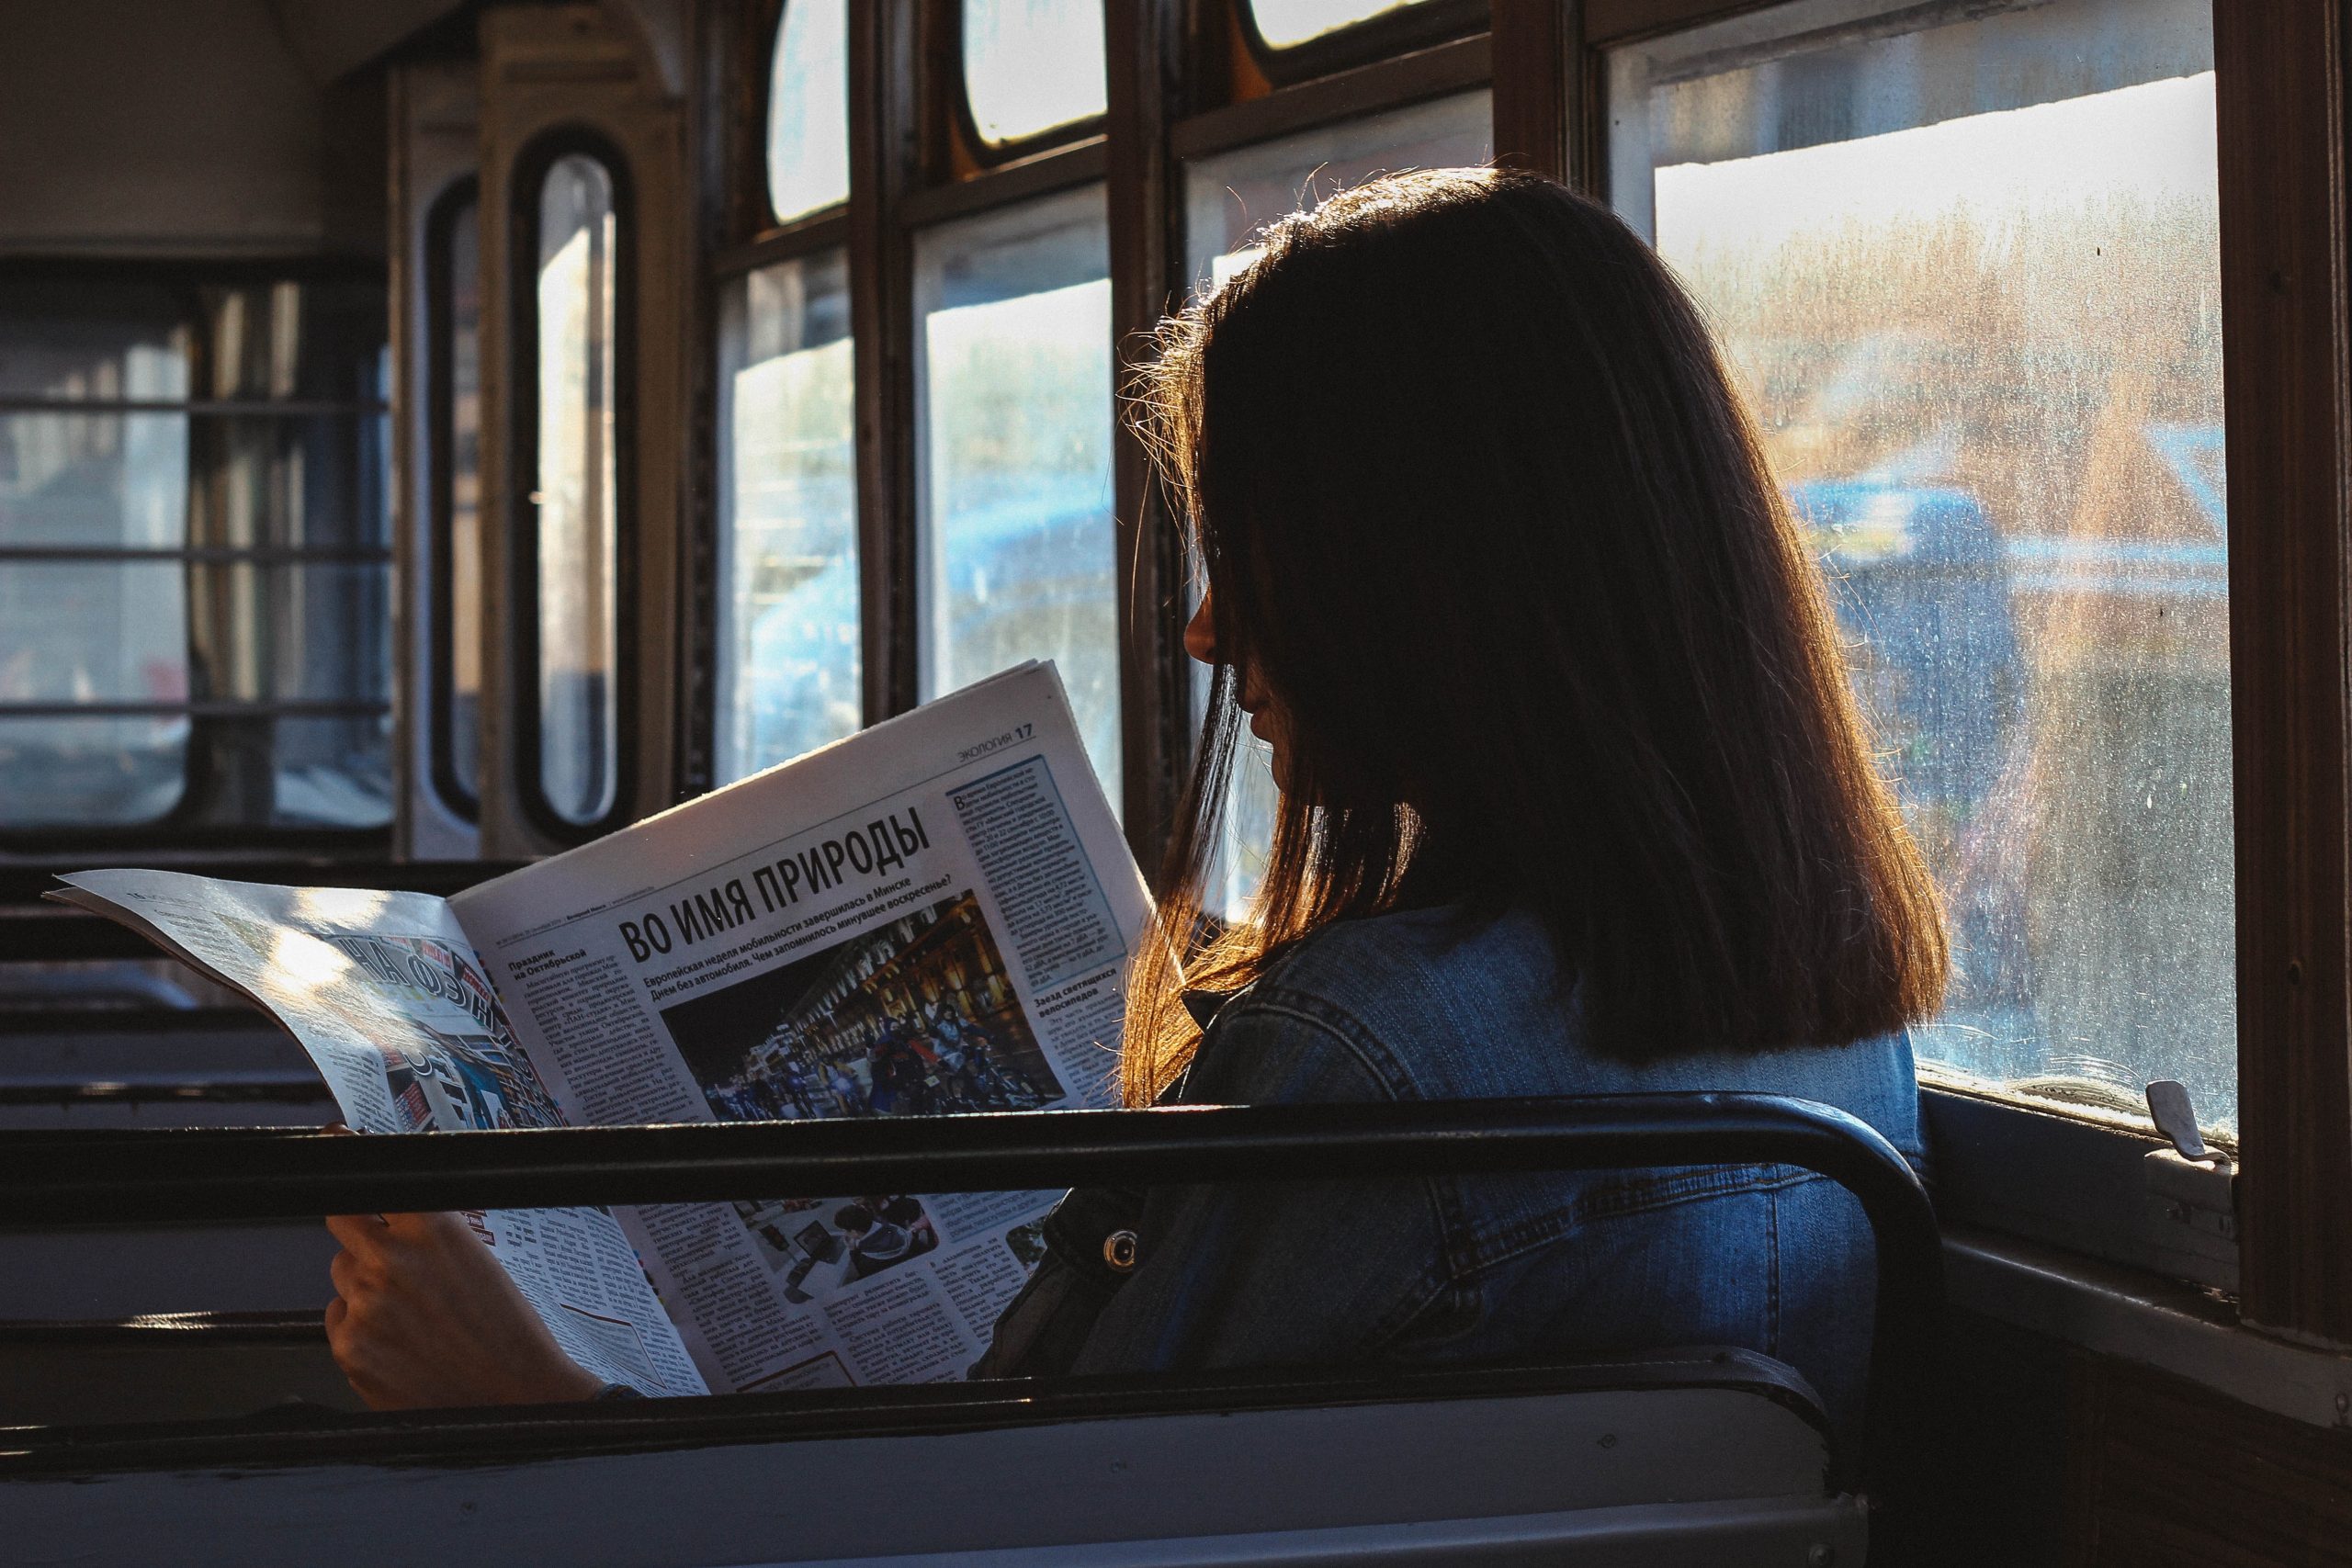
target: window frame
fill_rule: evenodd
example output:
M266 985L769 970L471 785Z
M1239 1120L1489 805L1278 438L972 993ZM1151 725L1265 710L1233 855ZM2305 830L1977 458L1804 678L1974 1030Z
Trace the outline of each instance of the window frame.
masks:
M2237 777L2241 1117L2247 1156L2238 1185L2247 1320L2352 1343L2352 977L2341 957L2352 934L2352 698L2346 608L2332 589L2352 547L2351 509L2330 478L2352 456L2352 390L2336 388L2335 345L2352 337L2337 193L2324 153L2346 130L2334 20L2316 13L2281 28L2263 4L2216 15L2215 51L2222 88L2225 351L2233 494L2233 720ZM1441 0L1278 51L1265 49L1240 1L1143 0L1106 10L1107 109L1098 128L1057 127L1046 147L1004 146L990 162L956 158L962 85L960 0L854 10L851 39L852 192L847 205L782 226L736 220L710 254L717 276L846 242L851 251L867 722L904 710L914 699L911 233L915 228L1102 177L1109 190L1114 333L1131 367L1134 339L1186 296L1181 173L1188 160L1483 85L1492 91L1497 161L1597 188L1607 127L1599 74L1605 49L1763 8L1754 0L1492 0L1478 9ZM2144 1269L2153 1255L2142 1215L2101 1214L2086 1226L2073 1198L2086 1174L2120 1169L2157 1146L2155 1137L1938 1082L1931 1070L1922 1100L1928 1121L1945 1129L1953 1218L2057 1237ZM1178 801L1193 733L1178 609L1184 572L1174 525L1138 444L1123 429L1114 448L1120 567L1125 818L1138 859L1152 867ZM776 0L736 0L752 89L763 94ZM2276 479L2259 472L2266 456L2285 450L2291 420L2298 468ZM754 156L732 176L735 190L762 200L765 172ZM2281 300L2274 276L2325 279ZM2282 86L2261 103L2239 85L2275 80Z
M1441 45L1489 30L1493 21L1488 0L1427 0L1374 15L1291 45L1270 44L1259 28L1254 0L1227 0L1233 38L1269 83L1281 87Z
M847 205L846 198L781 220L774 210L767 172L769 140L772 130L773 71L790 0L750 0L734 32L744 51L742 69L748 78L735 87L741 97L732 158L748 175L731 180L724 171L719 178L737 189L729 227L746 236L794 231L815 220L841 212ZM854 14L857 0L844 0Z
M953 85L937 93L938 107L948 121L949 134L956 140L956 149L982 171L1026 160L1050 149L1101 137L1108 122L1107 81L1110 73L1109 33L1105 32L1106 108L1103 112L1046 127L1021 137L991 141L979 129L970 103L968 77L965 68L964 0L933 0L939 8L938 27L942 36L935 56L938 70L953 76Z
M532 136L514 160L508 182L507 374L509 380L503 527L508 538L505 639L510 663L511 750L515 803L531 829L559 844L583 843L636 819L635 761L639 739L635 671L639 637L634 597L625 585L638 546L635 391L639 361L637 283L643 236L638 228L634 173L621 146L596 127L571 121ZM546 180L559 161L573 154L592 158L604 168L612 184L614 224L613 465L616 551L612 680L615 705L612 804L600 818L583 824L566 818L546 796L542 768L538 603L540 559L537 507L530 499L538 487L538 347L537 289L539 212Z
M851 192L847 203L778 225L765 209L764 107L782 0L724 0L706 24L713 52L703 109L722 185L702 275L714 292L747 271L847 244L855 388L864 722L873 724L915 705L921 655L913 576L919 567L912 252L916 231L1100 180L1107 187L1116 375L1131 370L1147 331L1186 296L1180 164L1192 157L1491 85L1492 57L1476 0L1430 0L1451 36L1431 49L1416 13L1413 30L1370 26L1332 35L1360 51L1344 69L1273 86L1227 81L1230 10L1163 0L1105 8L1106 113L979 152L962 70L961 0L852 8L850 29ZM1184 565L1175 526L1138 438L1117 424L1112 445L1121 667L1123 817L1138 862L1156 873L1162 840L1178 809L1195 728L1182 636ZM717 437L707 418L695 446L705 536L691 590L708 624L718 591ZM716 643L699 639L685 682L698 754L715 752ZM714 313L691 370L701 397L714 400L718 352Z
M2255 4L2216 8L2214 28L2222 235L2222 297L2231 530L2231 684L2234 786L2241 1158L2235 1181L2240 1321L2314 1344L2352 1345L2352 973L2345 960L2352 928L2352 618L2339 584L2352 547L2352 503L2339 479L2352 455L2352 392L2342 382L2352 293L2335 155L2347 131L2339 21L2331 8ZM2104 1240L2099 1255L2146 1269L2145 1227L2099 1170L2144 1156L2158 1141L2026 1104L1939 1085L1929 1078L1921 1099L1930 1126L1973 1129L1938 1150L1961 1177L1944 1190L1945 1218L2080 1247ZM1585 0L1571 21L1553 0L1496 0L1496 32L1516 39L1508 85L1498 72L1497 117L1525 164L1592 191L1605 184L1606 110L1600 89L1607 49L1762 9L1754 0ZM1559 142L1542 131L1546 114L1567 128ZM2084 1196L2105 1190L2108 1201L2086 1217Z
M207 734L220 722L253 717L391 717L396 697L390 688L381 700L277 698L106 703L0 703L0 717L187 716L190 725L182 795L167 813L146 822L101 825L56 824L0 827L0 864L81 864L133 852L171 861L254 852L347 859L383 855L391 844L399 810L397 761L387 774L393 809L381 827L345 828L207 821L215 782ZM56 259L35 256L0 258L0 285L17 280L145 285L185 289L368 282L378 276L368 268L312 256L204 260ZM0 561L152 562L187 565L393 565L395 553L389 528L382 547L342 546L0 546ZM390 420L394 407L386 398L219 399L192 395L184 400L0 398L0 412L162 413L200 418ZM387 627L388 661L395 689L400 676ZM389 439L379 461L391 462Z
M418 522L429 531L427 560L425 730L429 783L443 807L469 826L480 823L481 804L480 783L460 778L456 768L454 514L454 368L450 351L454 328L453 243L461 215L470 207L476 227L477 290L484 284L480 276L481 180L469 173L450 182L429 203L424 226L423 278L425 503ZM477 530L492 525L477 495Z

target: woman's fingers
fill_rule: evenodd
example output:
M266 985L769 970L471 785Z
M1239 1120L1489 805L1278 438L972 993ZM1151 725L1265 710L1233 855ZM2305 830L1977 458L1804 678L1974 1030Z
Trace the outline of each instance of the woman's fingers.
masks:
M483 1403L528 1403L589 1397L602 1382L571 1362L501 1266L473 1217L447 1213L397 1213L331 1216L325 1223L343 1247L329 1266L337 1296L326 1317L330 1348L357 1393L377 1408Z

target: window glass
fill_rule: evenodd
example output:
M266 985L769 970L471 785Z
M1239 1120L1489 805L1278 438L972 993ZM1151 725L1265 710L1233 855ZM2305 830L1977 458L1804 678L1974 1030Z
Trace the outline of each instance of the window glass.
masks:
M1758 413L1778 473L1829 576L1859 694L1907 816L1946 890L1957 964L1947 1013L1917 1037L1922 1055L1974 1077L2077 1103L2133 1107L2150 1078L2182 1078L2210 1125L2235 1123L2233 874L2215 107L2209 8L2201 0L2068 0L1896 32L1851 0L1818 0L1615 54L1609 73L1611 193L1703 301Z
M854 377L845 254L838 251L749 273L729 285L721 304L719 386L720 573L717 767L721 782L731 781L852 733L862 723L859 573L854 475Z
M849 191L846 19L848 0L787 0L779 26L773 60L768 116L768 186L771 207L779 222L846 200Z
M133 828L180 811L191 826L379 828L389 821L390 558L385 455L383 296L380 286L288 282L220 286L195 276L176 285L62 278L17 280L0 310L0 829Z
M1197 289L1218 287L1256 255L1252 236L1267 223L1295 211L1311 209L1339 190L1386 172L1486 164L1492 155L1491 96L1481 90L1240 149L1186 166L1184 187L1188 270ZM1245 730L1237 739L1231 791L1204 907L1237 919L1255 891L1271 848L1277 797L1268 745ZM1209 681L1204 666L1193 668L1195 705L1204 704Z
M190 395L198 328L196 307L185 291L163 286L117 287L96 290L58 280L12 280L7 302L0 310L0 397L31 399L44 402L185 401Z
M617 473L614 426L616 226L611 173L594 157L574 153L555 161L540 194L537 271L537 587L539 784L546 805L567 822L588 826L610 815L616 800L618 738L615 656L617 629Z
M436 739L448 788L459 807L470 809L477 802L481 770L481 655L484 633L480 479L481 383L480 378L481 300L477 202L469 197L449 214L437 286L444 291L442 339L434 347L434 374L443 380L435 402L437 459L434 470L444 532L440 550L447 593L433 631L442 644L435 660L438 702L445 705Z
M1056 660L1094 764L1115 810L1120 798L1119 675L1111 455L1113 408L1108 244L1103 191L1098 186L928 231L918 237L916 265L922 512L922 688L927 699L1032 658Z
M113 705L146 701L182 702L190 694L189 591L181 559L167 558L118 561L26 558L9 560L0 571L0 699L11 703Z
M176 547L187 541L190 489L190 418L184 412L0 412L0 541L13 546Z
M1423 0L1249 0L1250 14L1260 36L1266 44L1277 48L1291 46L1390 11L1401 9Z
M962 17L965 81L970 113L981 137L991 143L1017 140L1103 114L1106 107L1106 74L1102 6L1095 0L964 0Z

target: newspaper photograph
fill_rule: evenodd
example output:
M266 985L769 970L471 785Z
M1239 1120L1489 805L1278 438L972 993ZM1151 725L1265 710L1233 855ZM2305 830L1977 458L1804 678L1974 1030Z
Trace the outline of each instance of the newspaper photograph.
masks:
M1012 980L974 892L967 890L815 954L662 1010L663 1025L719 1117L726 1119L798 1119L822 1116L881 1116L1042 1109L1065 1096L1014 996Z

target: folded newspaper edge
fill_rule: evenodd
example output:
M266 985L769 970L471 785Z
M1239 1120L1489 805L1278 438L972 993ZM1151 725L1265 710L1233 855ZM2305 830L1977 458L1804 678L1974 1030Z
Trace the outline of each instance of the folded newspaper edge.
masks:
M1148 919L1149 901L1051 664L1031 662L588 844L445 898L411 893L268 886L155 870L74 873L51 897L120 921L270 1012L311 1055L351 1128L367 1133L1079 1107L1109 1105L1128 966ZM957 1378L985 1350L991 1325L1043 1251L1037 1227L1056 1193L911 1194L475 1213L468 1218L572 1358L602 1377L658 1394Z

